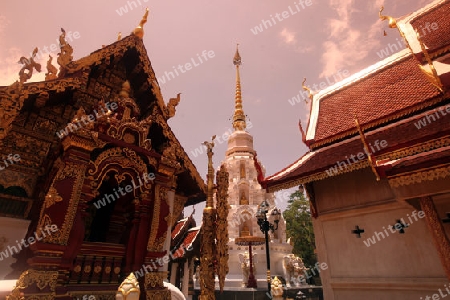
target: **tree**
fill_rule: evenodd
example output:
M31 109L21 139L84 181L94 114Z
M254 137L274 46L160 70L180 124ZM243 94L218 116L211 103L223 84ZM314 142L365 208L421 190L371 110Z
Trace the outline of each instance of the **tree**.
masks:
M314 251L315 247L315 240L311 215L309 201L304 197L303 193L298 190L290 195L290 200L288 200L288 205L283 214L284 218L286 221L286 228L287 236L290 237L293 244L293 254L294 254L302 258L306 266L313 266L317 261Z

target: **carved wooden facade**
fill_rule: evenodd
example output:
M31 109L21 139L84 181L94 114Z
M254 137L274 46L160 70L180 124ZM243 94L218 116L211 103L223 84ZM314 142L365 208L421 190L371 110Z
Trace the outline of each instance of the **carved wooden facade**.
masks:
M204 182L168 125L166 120L174 115L175 108L166 106L141 38L134 34L76 61L72 61L70 57L62 61L58 78L36 83L17 82L9 87L0 87L0 150L2 154L17 153L21 158L20 162L5 169L0 177L0 214L32 220L26 238L51 225L56 225L59 230L26 248L17 255L12 278L20 278L9 299L54 299L70 299L93 294L99 299L113 299L119 285L128 275L166 254L165 244L167 233L185 205L197 203L206 199ZM170 299L170 293L162 284L168 273L159 268L138 279L141 289L141 299Z

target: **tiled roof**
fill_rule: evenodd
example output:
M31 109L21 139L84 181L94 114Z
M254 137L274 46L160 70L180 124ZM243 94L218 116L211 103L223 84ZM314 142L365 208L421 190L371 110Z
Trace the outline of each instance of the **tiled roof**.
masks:
M314 136L311 146L347 136L356 132L354 117L357 116L361 125L365 128L375 126L412 111L425 104L432 98L437 96L441 93L433 86L419 69L417 61L410 55L356 82L324 96L314 101L319 108Z
M449 45L450 45L450 1L443 1L435 7L419 16L415 18L411 21L411 25L418 31L421 36L422 41L429 49L429 51L433 51ZM437 30L429 29L432 23L436 23L435 29L437 25Z
M180 244L180 243L185 237L189 229L195 226L196 226L193 216L190 216L190 217L179 220L176 224L171 233L171 248L173 248Z
M175 259L185 257L189 251L187 250L194 250L194 243L198 240L197 238L199 235L200 231L200 227L196 227L189 230L183 241L177 249L177 250L173 251L173 258Z
M171 233L171 238L173 239L179 235L183 228L186 224L188 219L186 218L177 222L177 223Z
M307 178L310 176L320 174L325 178L329 176L326 172L329 168L337 165L337 162L346 162L349 157L363 151L363 146L359 135L344 141L327 146L307 153L300 158L295 162L282 170L266 178L265 183L270 191L274 191L284 188L291 187L305 182L314 181ZM426 112L372 131L364 134L368 143L374 145L376 140L386 140L387 147L374 152L375 157L382 155L387 152L395 151L399 149L431 139L437 136L443 136L450 133L450 114L444 116L442 115L434 120L430 116L436 116L435 112L445 112L450 103ZM416 125L419 120L426 121L426 125L418 129ZM360 162L367 160L366 157Z

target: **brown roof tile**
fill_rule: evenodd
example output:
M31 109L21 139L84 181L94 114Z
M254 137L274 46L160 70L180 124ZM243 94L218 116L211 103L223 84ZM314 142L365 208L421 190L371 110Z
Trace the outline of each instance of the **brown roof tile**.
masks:
M411 25L418 31L421 37L422 42L428 47L430 51L436 50L446 46L450 45L450 1L446 1L439 5L435 8L419 16L411 21ZM437 29L435 30L426 28L428 22L431 26L432 22L437 24Z
M400 61L383 69L378 72L320 99L320 108L314 141L313 145L340 136L344 136L355 132L354 116L358 116L361 126L367 128L388 121L390 116L409 111L422 104L426 103L429 99L441 94L427 79L419 69L417 61L411 55Z

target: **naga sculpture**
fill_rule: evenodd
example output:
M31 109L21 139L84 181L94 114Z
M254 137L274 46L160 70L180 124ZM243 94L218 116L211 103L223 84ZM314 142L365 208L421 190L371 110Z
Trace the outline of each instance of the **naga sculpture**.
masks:
M37 46L32 52L32 56L28 59L27 58L22 56L19 60L19 64L20 63L24 65L19 72L20 83L24 83L31 78L33 73L33 69L36 69L36 71L41 72L41 66L40 64L35 62L34 59L38 51L38 50Z
M52 61L53 57L49 54L49 59L47 62L46 69L47 67L47 73L45 73L45 80L52 80L57 78L57 69L56 67L52 65Z

